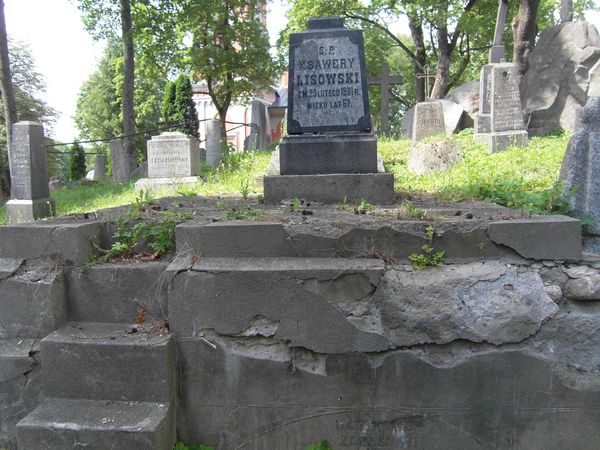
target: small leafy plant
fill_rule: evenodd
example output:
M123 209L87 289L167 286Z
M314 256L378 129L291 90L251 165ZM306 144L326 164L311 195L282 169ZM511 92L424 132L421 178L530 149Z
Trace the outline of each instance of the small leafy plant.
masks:
M167 217L159 221L130 223L125 220L119 220L117 229L113 235L114 242L109 250L105 251L101 259L107 262L120 258L131 258L135 253L135 248L140 241L146 244L148 248L155 252L155 256L160 256L172 252L175 248L175 227L181 222L171 217Z
M424 219L427 213L422 209L414 205L410 200L406 200L402 202L403 210L398 213L398 217L399 219L403 218L402 213L403 213L409 218L420 219Z
M298 212L300 209L301 203L300 201L296 196L293 201L290 205L290 212Z
M374 210L375 208L372 204L367 201L363 199L361 199L361 200L356 206L354 209L355 214L366 214L366 213Z
M240 185L240 192L243 199L245 200L247 199L250 192L250 182L248 178L245 178L241 180Z
M238 208L228 206L224 201L218 201L217 204L217 208L225 212L227 220L255 220L263 215L262 211L256 210L248 205L243 205Z
M439 266L443 265L445 252L437 250L432 245L435 232L435 228L431 225L426 228L426 243L421 247L422 253L420 254L414 253L408 256L414 269L420 270L430 266Z

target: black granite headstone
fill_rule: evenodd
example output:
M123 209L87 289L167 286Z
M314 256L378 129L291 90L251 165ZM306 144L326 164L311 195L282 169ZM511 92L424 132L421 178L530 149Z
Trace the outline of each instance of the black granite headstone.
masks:
M365 64L363 35L361 30L350 30L343 27L343 19L336 17L326 17L308 20L308 30L291 34L289 40L290 48L288 118L288 134L295 134L337 131L371 131L371 126L368 97L368 88Z

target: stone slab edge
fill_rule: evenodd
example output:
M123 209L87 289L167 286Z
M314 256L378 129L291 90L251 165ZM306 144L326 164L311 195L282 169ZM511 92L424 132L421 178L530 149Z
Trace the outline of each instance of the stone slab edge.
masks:
M488 225L488 235L494 243L511 248L524 258L540 260L560 260L577 261L582 259L581 221L570 217L557 215L525 219L521 219L498 222L493 222Z
M372 173L368 174L330 174L264 176L265 204L274 204L282 201L296 198L324 203L337 203L345 201L352 202L364 200L374 204L384 205L394 203L394 179L393 174L385 173Z

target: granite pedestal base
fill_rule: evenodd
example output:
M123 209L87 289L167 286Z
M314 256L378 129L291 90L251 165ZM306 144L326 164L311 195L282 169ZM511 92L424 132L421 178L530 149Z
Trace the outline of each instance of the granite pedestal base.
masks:
M280 167L281 175L335 174L346 173L377 173L377 145L375 136L369 133L331 133L321 135L290 135L283 138L280 144Z
M168 178L143 178L138 180L135 184L135 190L140 191L144 189L155 191L163 190L175 192L183 186L188 186L196 184L201 181L201 177L191 176L190 177Z
M356 202L364 200L374 204L394 204L393 174L387 173L363 173L361 174L327 174L266 176L264 180L264 193L265 203L272 204L294 198L323 203Z
M53 216L55 209L55 205L53 200L46 198L41 199L31 200L9 200L6 204L6 214L8 224L16 224L30 222L35 220Z
M528 142L528 132L523 130L521 131L513 131L499 132L480 134L475 134L474 139L478 142L487 144L488 150L492 153L505 150L510 146L521 147L527 146Z

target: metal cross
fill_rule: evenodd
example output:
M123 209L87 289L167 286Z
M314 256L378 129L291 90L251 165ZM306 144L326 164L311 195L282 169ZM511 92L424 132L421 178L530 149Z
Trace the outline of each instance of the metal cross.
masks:
M430 101L431 97L431 90L430 79L434 79L435 81L436 75L434 72L430 72L429 67L425 65L424 71L425 75L417 75L417 78L425 79L425 85L426 83L425 92L425 99Z

